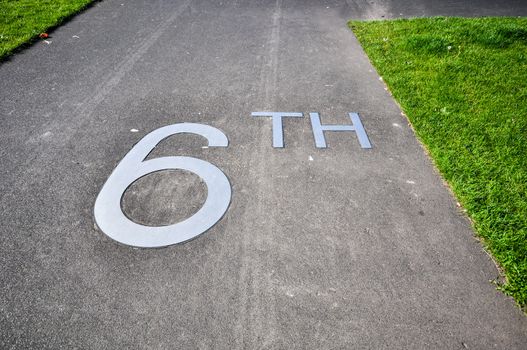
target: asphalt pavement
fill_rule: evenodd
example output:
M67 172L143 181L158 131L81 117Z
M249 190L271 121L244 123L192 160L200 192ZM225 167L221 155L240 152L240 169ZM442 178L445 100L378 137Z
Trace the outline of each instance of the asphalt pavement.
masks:
M52 33L48 43L39 42L0 64L0 349L526 349L527 319L511 299L498 291L492 281L499 280L499 272L476 238L469 223L345 22L350 18L384 18L435 15L527 15L527 4L523 1L387 1L232 0L216 1L103 0ZM221 131L228 139L228 147L208 147L204 137L190 134L173 135L160 143L147 157L189 156L212 163L226 175L232 189L229 208L211 229L186 243L155 249L134 248L111 239L96 226L93 207L100 190L121 160L149 132L168 125L185 122L205 124ZM125 193L121 202L123 213L132 221L149 227L175 224L196 214L213 191L198 175L182 170L165 170L139 178ZM356 131L324 132L327 148L316 148L309 114L317 112L323 124L351 124L349 113L358 113L371 147L365 148ZM272 118L250 116L254 112L296 112L304 117L283 117L283 148L274 148Z

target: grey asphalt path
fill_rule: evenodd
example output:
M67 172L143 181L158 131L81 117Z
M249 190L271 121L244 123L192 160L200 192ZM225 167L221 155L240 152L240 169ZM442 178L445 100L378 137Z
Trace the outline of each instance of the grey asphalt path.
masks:
M368 18L366 5L351 1L252 0L244 1L106 1L99 3L53 33L50 45L40 42L0 65L0 238L0 349L393 349L524 349L527 342L527 319L509 298L497 291L491 282L500 274L474 236L468 219L463 215L346 24L348 17ZM187 135L168 138L149 157L187 155L209 161L222 169L232 183L232 202L224 218L202 236L184 244L161 249L134 249L115 242L96 229L92 212L96 196L113 169L137 141L156 128L179 122L199 122L219 128L229 137L229 148L203 148L203 138ZM208 192L198 176L180 171L165 171L140 179L127 191L122 204L127 215L137 222L152 225L175 223L199 210ZM328 149L315 149L308 112L319 112L324 123L346 123L347 112L359 113L374 148L361 150L354 133L327 133ZM271 119L250 117L252 112L260 110L302 112L306 117L285 120L285 149L271 147ZM515 12L526 11L519 2Z

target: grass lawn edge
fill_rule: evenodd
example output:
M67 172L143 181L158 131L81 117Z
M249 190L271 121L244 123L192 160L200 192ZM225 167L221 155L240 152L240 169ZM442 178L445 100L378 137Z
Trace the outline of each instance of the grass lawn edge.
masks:
M33 34L27 33L27 39L17 45L7 48L7 50L0 54L0 64L5 61L8 61L11 57L17 53L22 51L32 46L36 42L40 41L39 34L44 33L50 34L56 29L66 23L79 14L85 11L93 6L103 0L88 0L85 4L80 4L77 8L70 12L66 14L56 17L51 24L38 26L38 27L33 29L34 33Z
M482 244L483 249L495 264L500 275L493 282L498 289L513 297L520 308L527 312L527 304L526 300L527 288L523 280L518 280L517 273L511 286L511 268L515 268L514 262L507 261L507 266L502 265L503 257L496 253L496 244L490 239L481 233L481 216L476 213L470 199L464 193L460 194L460 181L454 181L445 170L445 162L441 162L437 157L438 151L423 135L422 121L416 121L415 114L422 111L413 107L414 100L407 98L407 93L402 93L401 80L385 66L393 60L382 57L381 52L390 55L398 55L396 51L399 44L405 40L401 35L404 26L419 23L420 30L417 34L408 30L407 35L413 39L421 39L427 35L426 28L432 27L435 21L451 20L456 24L465 25L464 21L472 20L477 23L488 19L489 23L499 29L499 21L509 22L517 19L512 17L494 18L496 17L470 19L450 17L435 17L430 18L364 21L350 20L347 24L357 38L368 57L372 65L383 79L384 84L406 118L423 149L434 165L446 185L471 223L475 236ZM376 33L372 28L369 32L365 28L370 25L385 29L392 23L395 29L399 24L401 28L391 31L380 31ZM519 268L520 274L525 268L525 254L520 252L516 257L518 264L524 264ZM527 29L516 32L521 34L522 45L527 43ZM434 40L441 42L441 36L430 37L428 42L417 42L427 44L435 44ZM393 47L383 48L391 39L400 40ZM508 48L518 44L511 39ZM520 168L520 175L526 175L525 168ZM429 60L432 56L428 52L424 56ZM450 44L440 50L451 49ZM445 52L440 52L438 57L442 58ZM525 111L525 105L521 105L521 111ZM433 45L429 45L432 51L436 49ZM519 242L518 244L525 246L526 242ZM525 231L525 222L524 224L520 228ZM395 37L389 37L396 32ZM405 60L412 55L406 55ZM489 46L492 51L496 48ZM520 24L524 25L524 18ZM447 39L444 43L451 43ZM399 49L405 46L400 44ZM510 26L510 22L504 28ZM420 56L416 54L413 58ZM389 54L388 50L393 50Z

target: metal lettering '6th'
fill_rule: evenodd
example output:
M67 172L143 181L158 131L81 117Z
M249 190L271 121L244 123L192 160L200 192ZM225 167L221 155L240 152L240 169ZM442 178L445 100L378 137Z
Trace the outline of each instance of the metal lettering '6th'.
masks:
M226 175L215 165L197 158L180 156L164 157L145 160L149 153L164 139L175 134L186 133L200 135L207 139L209 147L228 147L228 140L225 134L218 129L204 124L180 123L163 127L150 132L129 151L107 179L95 201L94 214L96 224L109 237L123 244L136 247L149 248L162 247L185 242L203 233L213 226L223 217L229 206L231 198L231 186ZM164 170L186 170L199 176L206 184L208 194L204 204L198 212L183 221L167 226L152 227L139 224L126 217L121 208L121 200L127 188L140 178L152 173ZM367 149L372 147L358 113L348 113L352 124L336 125L321 124L319 113L309 113L316 148L327 148L324 131L355 131L361 148ZM252 117L272 117L273 134L272 145L276 148L284 148L283 125L283 118L302 118L304 114L297 112L253 112Z

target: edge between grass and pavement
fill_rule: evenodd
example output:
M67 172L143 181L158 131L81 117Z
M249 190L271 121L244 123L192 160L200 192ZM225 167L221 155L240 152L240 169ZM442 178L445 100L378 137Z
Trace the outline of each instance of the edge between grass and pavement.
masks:
M348 23L375 67L411 124L416 134L469 217L478 236L499 265L505 277L505 281L494 281L500 290L513 297L525 312L527 305L527 78L527 18L454 18L436 17L429 18L370 21L352 21Z
M28 46L32 43L39 39L39 35L44 34L42 39L46 39L46 35L55 28L71 18L78 13L92 5L99 0L0 0L0 63L14 53Z

